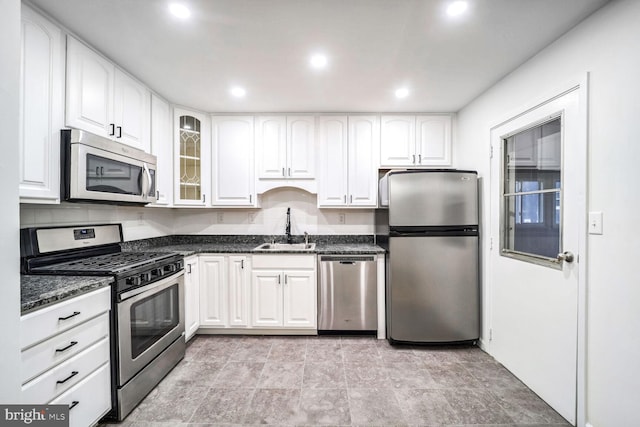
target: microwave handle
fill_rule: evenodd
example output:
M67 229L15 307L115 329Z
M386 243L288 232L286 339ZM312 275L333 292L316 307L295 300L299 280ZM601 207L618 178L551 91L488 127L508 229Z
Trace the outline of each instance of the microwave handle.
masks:
M149 190L152 186L152 179L151 174L148 167L146 163L143 163L143 170L145 174L147 180L143 180L142 187L142 194L141 194L145 199L148 195Z

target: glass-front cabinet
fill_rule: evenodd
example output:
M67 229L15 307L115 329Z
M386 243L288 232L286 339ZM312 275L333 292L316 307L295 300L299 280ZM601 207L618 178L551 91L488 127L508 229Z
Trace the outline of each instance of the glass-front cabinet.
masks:
M175 132L174 141L176 153L175 158L175 175L176 183L174 204L188 206L206 206L210 198L209 185L210 180L209 170L206 166L210 151L210 143L208 117L201 113L175 108L174 113L174 124Z

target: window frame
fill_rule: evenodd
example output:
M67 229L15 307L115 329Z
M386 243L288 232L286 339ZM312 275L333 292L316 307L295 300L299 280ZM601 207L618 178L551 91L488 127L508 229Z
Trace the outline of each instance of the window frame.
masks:
M500 173L500 233L499 244L500 256L514 259L562 271L563 262L557 258L553 258L541 255L524 252L506 248L507 236L507 225L511 218L507 211L508 207L507 198L531 194L543 195L547 193L555 193L553 211L557 210L555 202L559 194L559 222L558 227L559 239L558 244L559 248L563 248L563 188L565 180L564 173L564 127L565 119L563 111L558 111L539 120L529 123L500 137L500 148L501 158ZM506 175L508 173L509 161L507 150L507 139L515 135L539 126L560 119L560 187L528 192L505 193ZM552 220L555 224L555 213Z

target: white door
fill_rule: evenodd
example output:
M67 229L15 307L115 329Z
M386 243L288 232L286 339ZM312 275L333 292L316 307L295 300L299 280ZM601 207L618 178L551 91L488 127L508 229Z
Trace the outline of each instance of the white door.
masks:
M249 272L248 257L243 255L241 256L228 256L228 284L229 306L229 326L245 327L249 325L249 301L250 294L249 279L250 281Z
M171 135L171 120L170 107L169 103L152 93L151 100L151 151L157 158L156 184L157 198L156 205L167 205L171 206L173 203L173 158L174 153Z
M491 212L490 227L492 246L489 257L490 267L487 285L490 335L489 347L493 356L572 424L576 422L579 298L579 263L587 258L578 252L585 237L586 145L586 119L579 104L586 102L580 90L576 88L492 129L491 140L494 155L491 162L490 195ZM523 152L534 153L535 162L519 162L517 158ZM550 159L555 152L556 159Z
M262 179L267 178L286 178L286 148L287 144L286 139L286 116L266 116L257 118L256 129L256 149L258 165L258 178Z
M362 206L377 207L378 182L377 153L380 137L378 116L350 116L348 124L348 191L349 195L348 202L350 206Z
M287 116L287 177L296 179L305 178L310 179L315 177L315 116Z
M212 169L213 177L212 206L255 206L256 202L255 192L254 147L254 116L213 116L212 121Z
M149 137L150 129L150 106L151 96L150 92L147 88L116 68L115 73L114 85L115 89L114 94L114 120L116 124L116 140L120 142L128 145L148 152L150 148L150 141Z
M380 160L380 166L412 166L416 165L416 135L415 131L416 123L415 116L393 115L391 116L381 116L381 123Z
M447 166L451 165L451 116L445 115L440 116L417 116L416 121L416 147L417 157L416 164L426 166Z
M200 282L198 266L198 256L193 256L185 259L185 273L184 277L185 293L185 339L188 340L196 333L199 327L200 323L199 317L200 313L199 304L200 300L199 293L200 295L199 284Z
M337 206L347 206L348 180L348 151L347 120L347 116L321 116L319 119L319 140L318 147L320 158L319 166L320 168L319 174L318 205L322 207Z
M283 325L286 327L295 327L314 328L316 325L316 284L314 279L315 275L313 270L301 270L293 271L289 270L284 272L284 287L283 296L284 300L283 311L284 316Z
M72 37L67 35L67 63L66 116L65 121L67 126L82 129L100 136L111 137L115 136L115 125L113 121L113 100L114 92L113 88L115 67L111 63Z
M282 315L283 311L282 304L282 275L280 271L264 270L253 270L252 275L252 290L251 294L252 302L252 326L257 327L267 327L282 326Z
M200 324L203 326L227 326L227 314L226 316L227 303L225 269L225 260L224 256L204 255L200 257Z

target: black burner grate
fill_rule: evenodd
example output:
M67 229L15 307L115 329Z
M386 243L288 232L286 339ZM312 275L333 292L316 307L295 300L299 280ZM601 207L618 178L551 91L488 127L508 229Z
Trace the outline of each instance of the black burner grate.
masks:
M59 274L65 272L94 273L118 273L152 262L160 261L173 255L168 253L134 252L122 252L83 258L36 268L39 272L54 271Z

